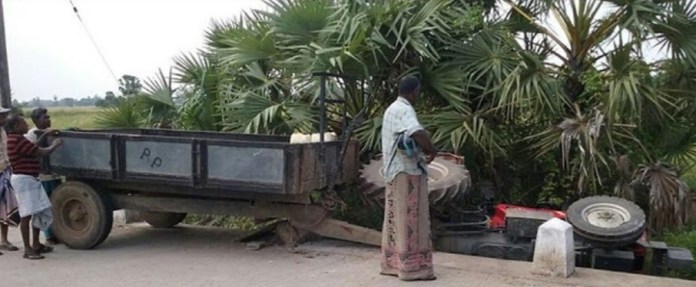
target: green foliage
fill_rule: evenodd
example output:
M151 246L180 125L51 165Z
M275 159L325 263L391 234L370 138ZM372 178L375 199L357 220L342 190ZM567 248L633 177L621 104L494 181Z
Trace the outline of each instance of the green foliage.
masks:
M104 108L102 112L97 116L96 121L97 125L103 128L133 128L150 127L171 128L174 120L178 117L177 112L177 107L174 101L174 95L177 90L173 87L172 74L171 70L166 76L161 69L156 76L146 80L144 86L141 84L139 79L133 76L126 75L120 80L121 86L119 89L123 94L123 96L118 97L109 91L103 102L97 105Z
M10 113L16 115L24 116L24 112L22 108L19 106L12 105Z
M365 120L358 126L355 137L361 141L363 159L380 151L381 115L396 96L395 87L402 76L412 74L420 76L424 88L416 109L440 149L464 155L475 182L492 181L503 201L559 207L580 196L612 193L631 198L649 197L652 228L684 225L691 219L685 205L692 198L679 174L696 164L696 102L693 97L696 79L696 4L689 0L659 1L434 0L430 1L404 0L268 0L268 10L251 10L234 19L212 23L206 34L205 46L196 52L175 57L174 72L167 77L161 72L154 82L148 82L140 105L132 110L149 126L170 119L177 128L276 134L317 131L320 78L311 75L319 71L350 75L356 78L326 80L327 98L344 101L348 121L362 114ZM343 106L332 102L327 106L329 130L341 135ZM645 51L652 49L655 42L667 58L647 58ZM121 117L133 118L128 108Z
M119 90L123 96L134 96L139 94L142 89L142 85L137 77L130 75L124 75L118 80L119 84Z
M126 98L120 98L115 106L106 108L104 108L100 114L96 116L95 123L101 128L142 128L145 124L145 119L142 115L135 102L135 100Z
M666 226L678 227L692 219L690 208L691 196L678 175L678 170L690 167L694 153L690 130L696 126L693 116L694 101L687 91L693 88L693 81L683 77L693 71L696 43L689 39L677 39L674 34L688 35L694 31L680 30L696 24L696 7L689 1L670 1L655 3L648 1L506 1L511 8L506 25L495 26L471 40L469 53L477 53L469 71L476 83L472 87L481 89L488 97L481 102L501 111L496 115L517 126L530 127L533 132L522 140L528 142L537 160L552 153L565 176L553 176L557 182L543 190L542 195L547 198L552 188L563 193L563 178L569 177L575 185L569 196L614 192L632 199L639 192L649 192L651 225L655 232ZM645 39L659 39L670 56L666 59L650 59L642 53L651 47ZM509 41L512 36L521 42ZM632 162L646 164L633 166Z
M172 128L172 122L177 118L177 108L174 102L174 95L176 90L173 86L171 69L167 77L160 69L155 78L146 79L144 91L136 95L136 99L137 107L146 120L145 126L154 126L162 128Z
M653 165L639 167L637 171L636 181L644 184L650 188L650 204L649 221L654 230L660 232L664 229L669 228L681 228L689 223L690 219L694 217L694 203L689 188L686 183L682 181L674 170L668 165L662 163L658 163Z
M365 208L366 203L357 188L357 186L348 186L339 193L340 199L345 203L346 209L337 209L332 215L332 217L341 220L354 224L365 227L377 230L381 230L383 221L383 212L377 212L370 208Z
M221 96L222 80L223 77L220 73L216 64L216 60L206 53L202 51L196 54L183 54L175 58L175 79L181 85L179 89L183 102L178 109L179 119L178 117L177 125L184 129L205 130L211 130L218 131L222 129L221 123L222 121L221 113L223 104ZM208 38L217 37L209 34Z
M689 249L693 253L691 254L696 254L696 228L692 227L693 228L684 229L680 231L675 231L667 232L664 237L664 241L670 246L680 247ZM674 277L691 280L696 280L696 264L694 264L689 271L672 271L668 272L667 276Z
M95 102L95 106L102 108L111 107L116 106L114 105L118 104L118 99L114 93L110 91L109 91L105 93L105 97L103 99L99 99Z
M368 82L350 80L340 81L331 79L326 83L329 97L347 100L347 114L350 120L363 109L367 120L357 130L357 137L365 142L362 152L369 153L379 148L380 115L385 107L394 97L394 85L403 74L415 73L423 76L429 98L441 105L455 104L461 108L465 105L459 96L464 92L461 76L461 68L441 65L447 57L443 52L455 41L452 36L464 39L474 31L473 26L482 23L481 11L456 1L380 1L381 6L365 1L344 1L338 2L316 0L312 1L270 1L268 11L253 11L225 24L216 23L208 33L209 43L207 59L219 63L218 69L232 73L222 82L229 94L223 95L223 124L226 130L260 133L285 134L316 131L318 118L316 102L320 87L319 78L310 76L315 72L343 73L360 78L372 77ZM341 134L340 107L332 105L328 108L332 113L329 124L332 130ZM454 9L443 9L448 5L456 5Z
M249 217L226 216L218 215L214 216L212 215L208 215L190 214L182 221L186 224L200 225L207 226L227 228L231 229L247 231L255 230L258 227L254 221L254 219Z

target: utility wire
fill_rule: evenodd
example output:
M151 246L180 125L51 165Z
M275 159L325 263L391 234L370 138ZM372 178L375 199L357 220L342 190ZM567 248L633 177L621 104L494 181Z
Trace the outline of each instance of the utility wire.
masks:
M86 25L83 21L79 13L77 8L73 2L72 0L68 0L70 3L72 7L74 12L81 24L89 38L99 54L103 62L116 82L118 83L118 78L115 74L112 69L101 50L97 44L94 38L93 38Z

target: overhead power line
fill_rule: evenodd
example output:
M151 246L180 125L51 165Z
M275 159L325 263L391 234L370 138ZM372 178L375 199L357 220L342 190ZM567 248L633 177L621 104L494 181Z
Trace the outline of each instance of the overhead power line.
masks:
M118 83L118 78L109 64L101 50L97 44L95 40L84 22L81 17L76 6L75 5L72 0L68 0L73 9L74 12L81 24L89 38L92 43L97 51L106 67L116 82Z

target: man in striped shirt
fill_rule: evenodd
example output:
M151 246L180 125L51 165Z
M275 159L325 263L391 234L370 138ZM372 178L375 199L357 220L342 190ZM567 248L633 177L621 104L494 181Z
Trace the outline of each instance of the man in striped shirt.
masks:
M44 259L43 253L52 252L52 247L43 245L39 241L40 230L46 230L52 222L51 203L38 178L40 172L39 157L47 155L63 144L61 139L54 140L48 148L41 148L27 139L24 135L28 132L29 128L24 118L18 115L13 115L6 121L5 128L8 134L7 145L9 158L13 171L11 183L15 190L19 207L20 220L20 228L25 250L24 258L31 259ZM47 131L38 139L40 143L47 135L54 135L56 131ZM30 241L30 223L33 227Z

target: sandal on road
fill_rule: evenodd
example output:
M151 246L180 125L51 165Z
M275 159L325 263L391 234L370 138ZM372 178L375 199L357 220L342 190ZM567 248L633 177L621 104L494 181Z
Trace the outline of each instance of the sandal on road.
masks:
M45 257L39 253L35 251L27 251L29 252L25 252L23 258L27 259L32 260L44 259Z
M35 249L36 252L40 254L47 253L49 253L53 251L54 249L53 247L40 244L39 248Z
M57 238L53 237L55 238L50 238L46 240L47 244L52 246L55 245L59 245L60 243L60 242Z
M19 250L19 248L15 246L8 242L6 242L1 244L0 245L0 250L9 251L15 251Z

